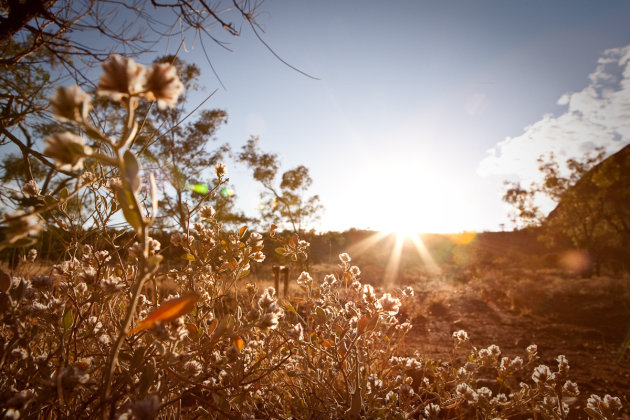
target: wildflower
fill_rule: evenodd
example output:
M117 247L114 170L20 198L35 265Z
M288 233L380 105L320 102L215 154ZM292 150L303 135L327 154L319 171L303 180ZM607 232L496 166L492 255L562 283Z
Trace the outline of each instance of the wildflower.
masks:
M216 212L216 211L213 206L209 205L206 205L200 208L200 217L206 219L211 219L215 216Z
M523 364L523 360L520 356L516 356L510 363L510 368L514 370L516 370L522 368Z
M297 281L298 285L302 286L303 287L309 287L312 283L313 279L312 278L308 272L302 272L298 278Z
M178 232L176 232L171 235L170 240L173 245L178 246L185 248L191 245L193 238L190 236L184 233Z
M430 403L425 406L424 413L425 416L428 420L437 419L439 418L439 414L441 410L439 405L434 403Z
M161 247L161 243L157 240L153 238L149 237L147 241L148 248L149 252L149 255L153 255L158 251L159 251Z
M359 293L362 287L361 283L357 280L356 280L351 283L351 288L357 293Z
M32 180L30 180L26 183L25 183L22 189L22 193L27 196L31 197L35 197L39 195L40 189L36 181Z
M6 410L4 414L4 418L8 420L16 420L20 418L20 413L18 410L11 408L10 408Z
M365 303L371 303L375 301L376 301L376 297L373 286L367 284L363 286L363 293L362 298Z
M501 353L501 352L500 348L496 345L493 344L488 347L488 352L494 357L498 357Z
M620 411L622 408L621 400L617 397L614 397L608 394L606 394L603 400L604 404L610 408L614 411Z
M176 106L179 96L183 93L184 87L177 74L176 67L169 63L155 63L149 72L146 81L146 97L150 100L157 100L159 109L164 109L168 107L172 108Z
M146 76L147 70L143 65L136 63L132 58L124 58L119 55L112 55L109 60L103 64L103 73L99 81L98 89L97 93L101 96L108 97L115 101L120 101L127 99L144 91L146 83Z
M85 157L92 154L92 149L85 145L85 139L70 132L56 133L50 136L45 139L45 148L43 154L52 158L56 163L59 170L69 171L77 170L83 168L83 161Z
M85 282L81 282L75 286L75 291L79 294L83 294L87 292L88 291L88 287L86 283Z
M404 298L413 297L414 295L414 291L412 287L408 286L403 289L402 293Z
M100 281L100 288L107 293L112 294L118 292L123 289L125 285L120 277L112 275Z
M79 178L79 182L81 186L89 185L95 182L97 179L95 174L91 172L88 171L84 171Z
M334 285L337 281L337 279L334 274L329 274L324 277L323 282L329 285L330 286Z
M25 214L25 212L21 210L5 213L3 216L4 222L9 225L6 234L6 240L10 243L14 243L21 239L30 235L35 236L42 232L44 229L44 222L37 214Z
M508 401L508 399L504 393L499 393L492 399L492 403L495 404L506 404Z
M492 391L488 388L486 387L482 387L477 390L477 394L482 397L486 398L487 400L491 399L492 395Z
M559 355L556 360L557 360L558 364L558 373L559 373L564 376L568 375L569 367L570 369L566 356L563 355Z
M568 380L567 380L563 386L563 390L568 394L572 395L573 396L578 396L579 394L579 390L578 386L575 382Z
M227 167L224 163L220 162L218 162L215 166L215 171L218 178L222 178L226 176L227 174Z
M262 246L263 244L262 236L260 233L256 232L252 232L249 237L247 242L250 246L257 247Z
M30 249L28 252L27 256L27 260L31 262L34 262L37 258L37 256L38 254L36 249Z
M266 258L264 254L260 251L259 251L254 254L253 254L252 258L255 262L262 263L265 259Z
M452 336L458 345L466 342L470 339L466 331L462 330L458 330L458 331L453 332Z
M292 339L296 341L300 341L303 340L304 335L303 334L303 328L301 323L297 323L292 327L288 329L288 334Z
M383 310L392 316L398 314L401 303L399 299L392 297L390 293L385 293L382 297L378 302Z
M190 360L184 364L184 371L188 377L193 377L197 376L203 372L202 366L199 362L194 360Z
M277 313L273 312L269 312L264 314L263 315L258 324L262 329L273 329L277 327L279 321L278 319L279 317Z
M357 277L359 276L361 272L359 268L360 267L355 266L351 266L349 270L352 276Z
M91 108L91 97L78 86L75 85L70 87L60 87L58 88L55 96L50 99L53 114L61 121L85 121Z
M554 375L551 371L548 366L544 365L540 365L534 369L534 373L532 374L532 378L535 383L539 384L543 384L550 380L554 380Z
M343 254L339 254L339 259L340 259L342 263L347 263L351 261L349 254L345 253L341 253Z
M537 348L536 344L530 344L532 345L528 346L526 350L528 354L528 357L530 361L536 358L537 356Z
M478 400L478 396L476 392L467 384L465 383L460 383L456 388L456 393L470 403L476 402Z
M24 348L20 347L17 347L13 349L12 348L11 355L21 360L23 360L27 358L28 357L28 353L27 352Z
M103 345L107 345L110 344L111 340L109 336L105 334L102 334L98 339L99 343Z

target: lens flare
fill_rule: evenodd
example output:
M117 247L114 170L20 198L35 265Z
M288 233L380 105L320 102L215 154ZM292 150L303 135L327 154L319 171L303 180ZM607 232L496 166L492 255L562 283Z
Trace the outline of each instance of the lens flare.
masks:
M201 194L206 194L209 192L209 188L207 185L203 184L188 184L184 187L187 189L195 192Z

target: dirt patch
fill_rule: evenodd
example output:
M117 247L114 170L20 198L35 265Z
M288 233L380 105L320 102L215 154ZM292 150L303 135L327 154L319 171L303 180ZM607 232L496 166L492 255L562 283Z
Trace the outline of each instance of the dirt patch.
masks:
M625 417L630 418L630 350L618 360L620 347L630 326L630 302L627 298L627 287L619 288L619 282L599 281L608 287L597 287L598 282L595 278L586 290L582 288L583 284L577 281L571 284L548 283L546 287L530 288L535 284L529 281L506 292L507 287L501 292L485 290L477 285L468 285L453 293L434 292L439 296L438 300L433 300L430 293L421 293L414 302L419 311L412 319L414 326L406 342L406 348L410 353L417 350L430 357L438 359L449 359L452 349L451 333L462 328L469 333L473 345L479 348L494 344L500 347L505 356L524 356L526 347L530 344L537 344L542 363L555 367L557 355L563 354L568 358L571 368L571 379L580 385L581 396L572 409L572 418L587 418L583 410L586 399L593 393L600 395L609 394L617 396L623 401ZM525 308L519 307L509 295L518 296L529 305ZM503 299L487 299L499 295ZM589 289L597 291L592 293L584 292ZM530 291L523 287L526 283Z

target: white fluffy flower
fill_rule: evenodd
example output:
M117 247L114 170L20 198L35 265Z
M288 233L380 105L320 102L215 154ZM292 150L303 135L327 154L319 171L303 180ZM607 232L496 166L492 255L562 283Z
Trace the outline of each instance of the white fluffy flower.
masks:
M155 63L149 72L146 81L146 95L149 100L157 100L158 106L161 109L168 107L172 108L176 106L179 96L183 93L184 87L177 74L176 67L169 63Z
M69 87L60 87L58 88L55 96L50 99L53 114L61 121L85 121L91 108L91 97L78 86L74 85Z
M56 162L58 169L68 171L83 169L83 161L85 157L92 154L92 149L85 144L85 139L70 132L56 133L50 136L45 139L45 148L43 154L53 159Z
M103 65L103 73L99 81L98 90L98 95L109 97L115 101L120 101L131 96L140 94L145 90L147 71L143 65L136 63L133 59L116 55L112 55Z

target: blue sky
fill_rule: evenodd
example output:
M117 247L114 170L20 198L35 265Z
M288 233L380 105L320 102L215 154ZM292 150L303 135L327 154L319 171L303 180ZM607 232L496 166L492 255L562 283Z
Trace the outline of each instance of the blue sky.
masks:
M503 179L533 178L536 155L551 150L579 153L602 140L611 152L628 142L627 130L599 124L585 126L564 114L590 116L582 111L586 91L593 91L590 75L615 73L616 83L587 100L605 100L597 115L610 113L607 94L614 90L615 119L605 124L622 124L630 115L626 80L623 75L625 50L605 51L630 45L630 1L309 1L269 0L262 5L257 21L265 28L264 39L286 61L321 80L309 79L283 65L244 27L240 39L221 38L231 42L232 53L204 41L214 65L225 86L210 101L207 106L227 109L230 122L218 132L218 141L228 141L236 151L253 134L260 135L262 150L278 153L286 170L302 163L310 168L314 182L310 192L319 195L326 210L316 228L320 230L344 230L352 227L392 230L405 228L426 232L456 232L464 230L496 230L507 221L507 208L501 201ZM259 189L243 166L227 161L239 207L251 215L257 215ZM209 69L201 48L191 35L180 57L201 66L206 93L220 86ZM598 59L607 53L614 68L598 68ZM608 130L615 141L598 139L598 129ZM570 135L574 125L585 134L577 139ZM173 52L180 40L172 39L169 52ZM199 102L204 93L191 96Z

